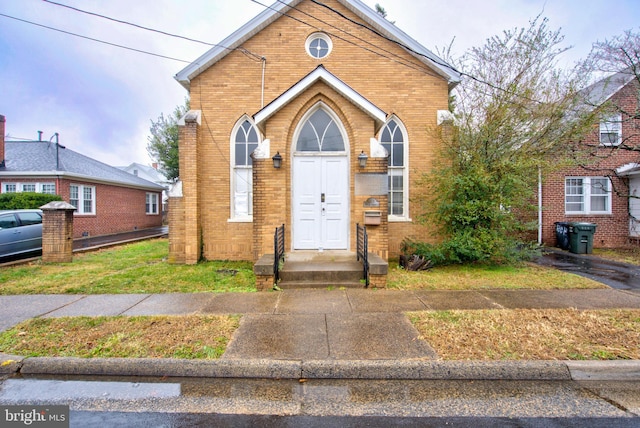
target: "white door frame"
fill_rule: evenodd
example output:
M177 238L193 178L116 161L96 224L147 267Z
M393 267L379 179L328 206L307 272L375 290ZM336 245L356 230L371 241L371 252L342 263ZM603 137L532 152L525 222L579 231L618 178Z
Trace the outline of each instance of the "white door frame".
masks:
M348 250L350 239L349 163L347 154L335 155L314 155L298 154L293 157L292 204L293 250L320 250L324 249L339 250Z
M291 166L291 208L292 230L292 250L313 250L328 249L349 250L350 246L351 221L350 216L350 170L349 141L346 130L337 115L324 102L319 102L308 110L298 123L291 144L290 156ZM302 174L306 172L296 167L298 160L306 159L319 159L321 166L310 173L320 175L312 180L319 184L313 187L319 202L323 187L326 195L327 183L333 177L326 177L326 182L322 184L322 176L327 174L322 171L326 161L332 158L344 158L344 178L343 188L344 202L341 210L344 220L342 233L344 242L339 248L323 247L328 239L326 235L327 227L327 203L312 208L313 201L310 201L309 209L317 209L316 214L306 213L312 218L318 218L316 234L319 238L318 245L300 245L297 233L301 232L296 222L300 213L295 211L299 207L295 199L299 189L300 181L296 179L298 174ZM320 108L331 117L340 131L344 142L344 152L296 152L298 138L302 128L312 114L316 112ZM325 219L321 219L324 213Z

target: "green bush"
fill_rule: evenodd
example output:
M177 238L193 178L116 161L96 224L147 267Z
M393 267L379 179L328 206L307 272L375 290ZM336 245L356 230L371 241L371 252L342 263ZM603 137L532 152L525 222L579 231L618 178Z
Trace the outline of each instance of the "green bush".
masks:
M53 201L62 201L62 198L58 195L45 194L30 192L23 192L21 193L6 193L0 194L0 210L31 209L37 209L46 204Z

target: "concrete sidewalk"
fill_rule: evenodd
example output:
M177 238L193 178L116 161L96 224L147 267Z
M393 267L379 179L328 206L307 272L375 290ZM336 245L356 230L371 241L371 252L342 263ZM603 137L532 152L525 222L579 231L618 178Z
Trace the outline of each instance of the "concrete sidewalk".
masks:
M640 380L640 361L598 362L526 361L522 362L440 362L428 343L419 339L418 334L403 313L407 311L456 309L575 308L579 309L640 308L640 293L613 289L555 290L402 291L348 289L344 290L294 290L260 293L117 295L36 295L0 296L0 329L7 329L26 319L37 317L135 315L243 314L242 322L222 358L215 361L124 359L28 358L4 356L0 373L115 375L246 377L277 378L461 379L611 379Z

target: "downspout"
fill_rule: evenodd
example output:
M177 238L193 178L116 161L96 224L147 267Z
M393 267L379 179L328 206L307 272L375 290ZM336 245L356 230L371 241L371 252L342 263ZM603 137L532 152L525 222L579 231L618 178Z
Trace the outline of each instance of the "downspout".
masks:
M264 108L264 101L265 85L265 81L266 61L266 57L263 56L261 59L262 59L262 72L261 93L261 109Z
M542 224L543 220L542 207L543 207L542 202L542 171L540 167L538 169L538 244L541 245L543 240L542 237L543 229Z

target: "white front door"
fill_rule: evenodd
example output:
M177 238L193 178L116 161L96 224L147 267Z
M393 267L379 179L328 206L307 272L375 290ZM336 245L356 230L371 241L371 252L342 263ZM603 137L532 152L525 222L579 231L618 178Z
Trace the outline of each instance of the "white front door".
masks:
M329 249L348 249L349 221L349 205L348 160L346 156L295 156L294 161L293 186L293 249L304 250Z

